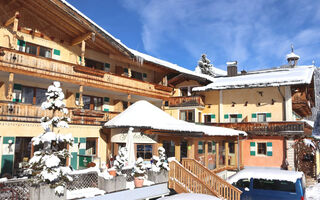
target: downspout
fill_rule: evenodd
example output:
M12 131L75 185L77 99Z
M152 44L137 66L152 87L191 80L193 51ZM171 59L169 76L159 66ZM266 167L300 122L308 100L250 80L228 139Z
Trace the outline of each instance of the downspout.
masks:
M279 86L277 87L280 94L283 100L282 106L283 110L283 121L286 121L286 106L285 97L282 93Z

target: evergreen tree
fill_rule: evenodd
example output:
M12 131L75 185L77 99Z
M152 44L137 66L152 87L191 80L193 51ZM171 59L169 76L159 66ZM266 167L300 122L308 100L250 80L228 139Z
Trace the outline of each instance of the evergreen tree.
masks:
M65 116L68 112L63 101L64 99L64 94L60 86L60 82L53 82L53 85L49 85L46 95L48 101L43 102L41 106L43 110L53 110L53 118L45 117L41 118L41 124L45 132L31 139L36 150L33 157L29 161L26 172L32 176L32 181L34 185L38 185L41 183L45 183L49 184L51 188L55 188L55 192L58 196L63 195L64 189L67 181L72 181L72 178L68 174L71 169L65 166L66 159L71 156L69 152L66 148L68 144L72 146L73 140L71 134L64 135L55 133L53 128L68 128L68 122L71 120ZM63 115L57 116L59 111Z
M155 154L152 159L152 171L158 172L163 169L164 170L165 170L169 171L170 169L168 165L168 161L166 157L165 150L163 147L159 147L158 150L158 152L159 156L155 156Z

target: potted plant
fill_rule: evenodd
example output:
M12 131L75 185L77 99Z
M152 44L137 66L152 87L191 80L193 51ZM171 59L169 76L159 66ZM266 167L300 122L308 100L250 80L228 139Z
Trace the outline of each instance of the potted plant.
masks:
M168 163L168 161L165 154L165 150L163 147L159 147L158 150L158 152L159 156L153 156L152 161L151 170L148 171L148 179L153 182L156 183L160 183L167 182L168 180L168 172L170 169Z
M135 163L133 171L134 181L135 187L137 187L138 188L143 186L143 184L146 174L146 167L142 158L140 156Z
M111 169L113 168L115 171L116 169L116 171L118 175L122 174L121 172L124 166L125 167L128 163L128 152L126 147L122 147L119 151L119 155L117 155L115 160L113 164L113 167ZM111 173L113 173L112 171ZM109 172L110 174L110 171Z

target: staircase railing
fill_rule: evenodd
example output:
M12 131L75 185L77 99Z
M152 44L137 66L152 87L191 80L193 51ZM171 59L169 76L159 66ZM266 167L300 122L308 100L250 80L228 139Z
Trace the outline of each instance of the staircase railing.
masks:
M198 193L211 195L218 196L218 194L209 187L201 180L188 170L181 165L181 164L176 161L171 161L169 164L170 169L169 174L169 188L173 189L178 193L183 193L181 192L188 193Z
M227 182L214 173L204 166L199 162L194 159L184 159L186 158L182 159L182 164L186 169L190 171L194 174L201 180L210 188L218 194L217 196L224 199L231 200L240 200L241 190L240 190Z

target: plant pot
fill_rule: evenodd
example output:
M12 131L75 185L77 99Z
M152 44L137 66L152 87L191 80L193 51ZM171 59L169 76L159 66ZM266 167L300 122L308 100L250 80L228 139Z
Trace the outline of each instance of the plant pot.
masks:
M126 177L122 175L120 175L110 179L106 179L102 177L99 176L98 179L98 188L107 192L107 193L124 190L126 189Z
M110 175L115 177L116 175L116 170L111 170L107 172L110 174Z
M148 181L149 180L155 183L156 184L161 183L168 182L168 171L161 169L163 170L158 171L160 172L156 172L149 170L147 173L148 177Z
M134 184L136 188L139 188L143 186L144 179L141 179L137 177L135 177L134 180Z

